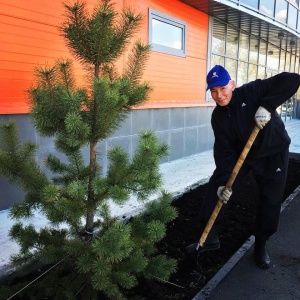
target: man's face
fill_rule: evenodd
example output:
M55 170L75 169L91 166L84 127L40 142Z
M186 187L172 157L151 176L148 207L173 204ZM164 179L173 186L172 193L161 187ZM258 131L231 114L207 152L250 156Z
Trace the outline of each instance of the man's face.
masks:
M232 80L230 80L228 84L225 86L216 86L210 89L211 95L213 99L217 104L221 106L225 106L228 105L232 97L232 94L235 88L235 82Z

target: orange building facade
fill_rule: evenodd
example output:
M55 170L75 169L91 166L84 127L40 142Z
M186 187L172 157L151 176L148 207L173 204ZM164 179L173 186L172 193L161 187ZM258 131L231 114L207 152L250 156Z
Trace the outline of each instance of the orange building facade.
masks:
M1 28L0 37L1 44L0 53L0 114L27 114L29 110L27 99L26 90L34 80L33 71L36 66L51 64L58 58L72 57L59 33L59 27L63 20L64 9L61 1L43 1L43 5L39 0L26 1L16 0L0 0L0 24ZM118 10L128 5L144 15L143 24L136 37L147 43L149 42L149 8L178 20L187 23L186 38L186 52L184 57L152 51L144 75L145 79L152 84L153 90L150 100L143 108L182 107L189 107L205 105L205 79L207 60L208 23L208 15L179 1L167 0L163 1L147 0L118 0L115 5ZM80 83L82 74L81 65L75 64L78 83ZM126 53L120 63L120 69L126 62ZM88 5L92 8L94 1L88 0Z

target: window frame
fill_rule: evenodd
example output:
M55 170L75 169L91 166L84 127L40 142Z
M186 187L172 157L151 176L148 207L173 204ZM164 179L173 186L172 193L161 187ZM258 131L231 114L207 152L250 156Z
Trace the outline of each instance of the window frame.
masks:
M182 57L186 57L186 51L187 29L187 23L183 21L170 16L163 13L161 13L153 9L149 8L148 37L149 44L151 45L151 50L154 51L163 53ZM163 22L172 26L174 26L178 27L182 29L182 45L183 49L178 49L158 44L152 42L152 20L154 19Z

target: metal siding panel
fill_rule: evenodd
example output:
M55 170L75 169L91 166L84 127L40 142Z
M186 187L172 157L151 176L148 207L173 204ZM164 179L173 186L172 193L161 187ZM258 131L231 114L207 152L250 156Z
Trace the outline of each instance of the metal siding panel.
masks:
M43 5L39 5L41 0L21 1L2 0L0 4L0 41L2 46L0 50L0 105L0 114L25 113L29 111L26 94L24 92L33 80L33 68L38 65L52 64L57 58L66 57L71 57L58 31L58 27L63 20L64 9L61 1L43 1ZM149 0L133 0L129 1L116 1L118 9L125 5L133 6L135 11L140 11L144 14L143 26L135 37L140 39L144 42L148 42L148 7L182 20L187 23L187 55L184 59L176 56L151 53L145 72L144 78L152 83L155 89L151 95L151 101L155 101L159 104L162 100L164 107L169 100L171 106L173 101L185 102L188 107L190 102L203 103L205 98L205 83L207 48L208 15L197 10L179 1L167 0L163 1ZM79 63L74 63L75 71L79 85L83 80L84 74ZM123 56L118 63L120 70L124 69L126 61L126 55ZM92 7L94 2L88 0L88 7Z

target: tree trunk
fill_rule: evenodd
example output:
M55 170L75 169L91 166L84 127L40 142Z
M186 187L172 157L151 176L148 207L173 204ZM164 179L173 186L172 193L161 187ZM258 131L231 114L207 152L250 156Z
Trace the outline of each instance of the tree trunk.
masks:
M88 201L87 206L86 225L86 229L85 227L86 233L86 240L89 240L91 236L93 233L94 213L94 193L92 189L92 183L95 177L96 171L96 149L97 143L95 142L90 145L90 171L88 187Z
M88 189L88 201L87 205L86 226L86 236L85 241L91 240L91 238L93 233L94 211L94 193L92 189L92 183L95 177L96 171L96 149L97 143L98 142L94 141L90 143L90 167ZM97 115L97 100L94 94L94 102L93 121L92 134L92 138L94 138L94 134ZM99 78L100 63L95 65L94 76L97 78Z

